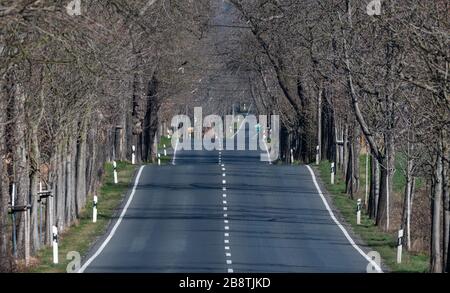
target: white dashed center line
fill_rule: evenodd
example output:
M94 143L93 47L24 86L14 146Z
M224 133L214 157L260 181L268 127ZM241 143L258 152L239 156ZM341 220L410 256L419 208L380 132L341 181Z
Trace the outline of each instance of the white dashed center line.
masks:
M234 271L232 267L231 268L232 262L230 248L229 243L230 245L230 234L229 232L225 232L224 235L224 243L228 246L224 246L227 268L227 272L229 273L233 273ZM222 177L226 177L226 173L225 172L226 170L225 165L222 161L221 152L219 152L219 165L221 166L222 176ZM229 222L227 213L223 214L224 218L224 225L225 223L224 230L227 231L231 230L230 229ZM228 204L227 200L223 200L222 201L223 207L223 211L227 211L228 209L227 204ZM222 180L222 191L226 191L227 189L225 185L227 184L226 180ZM222 193L222 197L225 199L227 198L227 194L226 193Z

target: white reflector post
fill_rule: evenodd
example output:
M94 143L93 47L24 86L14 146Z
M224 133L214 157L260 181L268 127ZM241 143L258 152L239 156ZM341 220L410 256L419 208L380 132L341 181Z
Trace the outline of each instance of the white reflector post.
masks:
M97 221L97 209L98 197L96 196L94 196L93 201L93 223L96 223Z
M361 199L358 199L357 204L357 225L360 225L361 223Z
M398 235L397 252L397 263L400 264L402 259L402 248L403 240L404 230L402 229L398 231Z
M117 168L117 164L116 161L113 161L113 167L114 183L117 184L118 182Z
M320 151L320 147L318 144L316 147L316 165L319 165L320 163L320 159L319 155Z
M331 184L333 184L334 186L335 180L335 164L333 161L331 164Z
M53 255L53 262L54 264L58 264L59 263L58 254L58 230L56 226L53 226L52 229L52 237Z

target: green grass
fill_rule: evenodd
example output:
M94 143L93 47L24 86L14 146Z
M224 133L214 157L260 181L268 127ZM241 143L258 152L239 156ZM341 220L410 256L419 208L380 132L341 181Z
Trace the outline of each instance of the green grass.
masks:
M164 146L165 144L166 148L171 148L171 138L170 138L167 136L162 136L160 139L160 141L158 145L158 149L162 151L164 150Z
M424 254L413 254L403 250L402 261L401 265L396 263L396 255L397 251L396 244L397 239L395 234L382 232L378 228L370 218L363 213L361 217L361 225L356 225L356 200L351 200L349 196L345 193L345 182L341 177L339 173L336 176L334 186L330 182L330 162L326 161L322 161L318 168L320 176L332 198L334 204L341 213L344 218L352 227L354 232L360 236L363 241L374 250L380 253L381 257L392 272L428 272L428 256ZM361 190L365 191L365 157L360 159L361 177ZM397 183L401 185L401 178L397 178ZM400 185L399 190L403 190Z
M394 192L400 193L404 193L404 191L406 183L406 178L403 169L407 168L406 167L406 157L405 155L401 153L397 153L395 157L395 165L396 171L393 176L393 188ZM419 188L423 187L423 182L422 178L416 178L416 189L421 189Z
M170 163L172 159L171 158L168 154L168 156L164 156L162 153L160 158L161 162L161 165L166 165Z
M95 239L104 233L117 208L122 200L129 186L129 183L137 167L124 162L119 162L117 167L119 182L117 185L113 183L113 171L111 164L106 164L102 187L98 191L98 218L97 223L92 223L92 198L88 199L88 203L79 220L78 224L67 229L64 233L60 235L59 248L59 264L55 265L52 262L52 247L47 247L39 251L36 257L38 261L37 265L29 269L29 272L36 272L40 273L49 272L66 272L66 268L70 260L66 260L67 253L71 251L77 251L83 256L88 250Z

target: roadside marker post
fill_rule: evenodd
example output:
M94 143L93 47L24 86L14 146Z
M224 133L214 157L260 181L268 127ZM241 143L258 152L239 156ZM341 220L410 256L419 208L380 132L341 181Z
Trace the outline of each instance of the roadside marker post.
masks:
M316 165L319 165L320 163L320 159L319 155L320 151L320 147L318 144L316 147Z
M333 161L331 164L331 184L334 185L335 183L335 164Z
M361 199L358 199L357 204L357 225L360 225L361 223Z
M162 165L161 164L161 156L158 152L158 166Z
M96 196L94 196L93 201L93 223L96 223L97 221L97 209L98 197Z
M132 165L135 165L135 147L133 144L132 149Z
M402 248L403 242L404 230L402 229L401 228L398 232L397 252L397 263L400 264L402 259Z
M12 185L11 205L12 224L13 224L12 234L13 248L13 253L14 257L17 257L17 240L16 221L15 214L13 211L15 205L16 187L14 182Z
M293 149L290 149L291 160L291 164L294 164L294 160Z
M117 165L116 161L113 161L113 167L114 183L117 184L118 184L118 180L117 169Z
M43 244L42 243L42 228L43 224L42 213L42 203L39 197L38 201L39 205L39 238L39 245ZM38 197L40 192L41 194L43 190L42 182L41 180L39 183L39 190Z
M53 226L52 229L52 237L53 255L53 262L54 264L58 264L59 263L58 252L58 230L56 226Z
M163 145L164 149L164 156L168 156L167 155L166 145L165 144Z

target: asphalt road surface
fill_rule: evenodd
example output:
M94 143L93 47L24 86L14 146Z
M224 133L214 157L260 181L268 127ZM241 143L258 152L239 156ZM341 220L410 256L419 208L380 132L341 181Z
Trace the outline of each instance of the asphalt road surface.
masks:
M260 151L181 151L176 153L175 165L143 167L135 186L135 190L118 223L94 246L81 271L86 272L251 272L365 272L369 261L349 241L330 215L314 183L312 175L307 166L270 165L260 161Z

